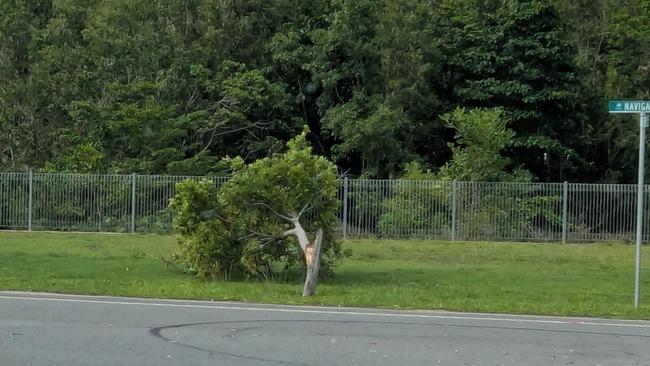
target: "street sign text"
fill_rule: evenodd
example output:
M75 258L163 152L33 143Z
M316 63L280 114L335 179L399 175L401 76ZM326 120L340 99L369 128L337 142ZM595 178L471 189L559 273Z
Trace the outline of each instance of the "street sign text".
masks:
M650 113L650 101L626 101L623 100L619 101L609 101L609 113Z

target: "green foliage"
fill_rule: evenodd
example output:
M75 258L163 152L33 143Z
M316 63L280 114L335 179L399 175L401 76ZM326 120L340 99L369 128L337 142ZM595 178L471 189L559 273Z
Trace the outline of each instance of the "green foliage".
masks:
M238 262L242 255L243 250L240 238L243 234L243 228L231 222L221 219L221 208L219 204L217 188L212 181L204 180L199 182L188 180L177 185L177 195L173 198L170 207L175 210L174 227L178 233L181 255L187 267L191 271L204 278L219 276L227 277L234 274L241 269Z
M349 155L358 154L362 156L362 170L366 176L373 177L396 173L396 165L410 155L403 145L404 134L410 122L403 113L379 102L376 98L371 101L356 92L351 101L342 106L329 109L325 115L325 130L333 136L339 138L341 142L332 148L335 156L342 159Z
M507 170L511 163L510 159L502 155L505 149L513 145L515 133L506 127L506 117L501 109L473 109L469 110L457 109L453 112L442 117L446 124L456 131L457 145L451 145L452 153L452 159L436 173L439 180L480 181L527 181L531 178L525 171L517 170L511 174Z
M77 146L68 154L58 157L55 161L45 164L43 171L48 172L62 172L85 173L95 173L100 172L102 167L101 165L103 157L102 153L89 143L84 143Z
M450 231L443 229L438 232L433 232L430 228L450 228L451 215L450 186L447 182L435 181L433 173L429 170L424 170L417 161L406 164L405 172L400 181L394 182L392 196L383 202L383 213L379 219L378 226L381 235L391 237L446 237L450 236Z
M500 151L512 143L513 133L506 128L500 109L483 110L479 109L467 111L459 109L444 117L449 125L456 127L458 142L463 145L451 147L454 153L451 161L436 174L424 169L416 162L407 164L404 175L392 184L391 196L383 202L382 214L378 223L380 234L391 237L414 237L451 238L453 183L456 188L456 237L468 240L485 237L517 238L520 233L536 230L536 226L543 222L547 225L556 226L560 225L560 217L550 208L559 203L561 198L528 185L516 186L479 182L530 182L530 175L523 171L507 172L508 159L500 155ZM457 179L465 182L451 182Z
M337 211L339 203L336 197L338 186L335 166L325 158L313 155L306 141L306 132L288 142L288 152L262 159L245 166L240 158L231 160L232 176L222 188L218 189L208 180L200 182L187 181L178 185L178 194L172 201L171 207L178 212L175 221L183 257L189 267L203 277L242 275L269 279L278 274L273 270L283 263L287 269L304 263L303 256L294 239L281 235L293 225L280 215L295 215L308 207L301 219L301 224L309 234L319 228L324 230L322 269L326 275L331 269L340 252L340 244L333 238Z
M451 64L456 74L452 86L457 99L456 105L469 108L475 107L502 108L509 120L509 125L515 134L514 144L510 149L509 154L517 165L524 164L528 170L545 180L561 180L568 157L574 159L578 151L589 146L581 145L590 140L575 139L575 135L588 136L591 132L584 117L578 96L579 80L579 70L574 52L567 38L566 27L556 8L548 1L542 0L516 1L493 2L493 7L451 8L450 47L461 52L453 55Z
M435 134L440 132L440 126L432 123L441 109L436 87L431 83L438 78L442 60L436 46L438 42L434 36L437 16L432 6L417 0L400 1L334 1L326 28L312 33L311 61L308 66L313 79L321 85L322 92L315 102L322 117L322 129L326 136L333 138L333 157L343 165L350 165L354 172L369 177L391 177L397 175L399 166L418 157L417 152L431 157L431 144L436 149L444 146Z
M446 124L456 131L456 145L452 145L452 159L436 173L436 179L441 181L496 182L530 182L532 178L529 172L519 168L512 169L512 161L502 154L514 144L515 133L507 127L508 119L501 108L457 110L442 117ZM529 192L511 191L503 190L501 186L464 183L458 186L458 196L462 194L463 200L457 199L457 207L459 232L467 239L493 235L500 237L516 237L517 233L532 230L535 221L544 220L556 225L559 220L556 214L541 203L558 201L559 197L546 195L533 189ZM444 191L449 202L450 190L448 185ZM469 223L465 227L462 223Z
M221 1L161 1L125 0L95 1L65 0L53 2L50 8L31 7L17 1L16 10L0 16L0 24L10 17L26 22L39 21L25 35L25 44L19 48L25 64L21 75L13 73L10 87L0 91L0 128L10 136L10 145L0 153L5 164L29 164L39 167L52 163L47 167L84 171L87 162L74 160L80 146L92 145L102 157L96 170L118 172L210 174L220 172L211 169L212 164L227 155L243 155L249 161L281 150L286 140L295 134L303 123L289 114L288 97L283 83L269 80L269 68L258 68L250 57L239 60L242 52L252 56L256 45L252 41L248 52L231 36L243 29L249 30L248 39L258 38L260 23L250 27L251 18L244 13L256 7L243 4L228 4ZM0 33L11 30L14 25L7 23ZM225 42L215 47L212 43L216 38ZM263 12L268 10L261 3L256 6ZM0 60L11 55L1 51Z
M458 204L457 210L458 214L457 220L458 232L456 237L462 240L473 240L483 237L495 237L519 239L522 235L527 237L534 236L538 226L552 227L559 232L561 225L561 218L553 208L560 204L562 197L538 189L533 186L505 187L498 184L494 185L486 185L461 183L458 188L459 194L463 197Z
M514 135L511 144L500 153L541 181L632 181L635 173L634 121L606 115L605 104L609 98L649 98L650 6L648 0L447 0L433 1L411 0L191 0L13 0L0 3L0 169L202 175L222 174L225 167L218 162L229 156L241 156L247 163L276 154L307 123L316 153L330 158L353 177L394 178L408 161L421 161L435 170L448 163L453 153L447 146L455 138L440 117L459 108L501 108Z
M607 40L606 48L607 52L606 62L599 66L604 69L601 79L604 86L604 97L611 100L624 98L650 100L650 30L650 0L627 0L615 5L611 8L612 15L610 19L609 31L611 35ZM600 155L599 159L608 169L607 174L604 178L609 181L613 180L633 182L635 178L638 149L638 125L634 118L617 116L604 116L605 122L601 128L599 138L602 148L606 153Z
M120 176L56 174L34 174L33 179L33 188L34 196L39 198L33 200L32 218L34 229L50 228L53 221L59 223L60 229L74 231L125 232L129 231L130 212L127 208L131 201L131 176Z
M591 145L588 152L581 155L591 164L593 172L588 178L593 179L598 176L601 181L610 182L633 182L636 178L638 127L633 118L608 115L605 102L609 100L626 98L633 99L646 99L650 97L650 69L647 62L650 50L650 3L646 0L581 0L573 2L557 1L561 14L570 26L572 46L578 51L578 61L583 68L582 85L579 94L588 98L584 101L591 109L589 116L594 134L588 140L581 136L576 136L576 140L583 140Z

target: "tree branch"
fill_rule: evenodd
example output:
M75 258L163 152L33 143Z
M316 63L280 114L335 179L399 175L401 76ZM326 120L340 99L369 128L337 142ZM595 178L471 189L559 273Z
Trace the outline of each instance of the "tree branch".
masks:
M281 214L274 210L272 207L265 203L261 202L256 202L258 203L253 203L253 205L262 206L267 208L272 211L275 215L284 219L292 222L293 218L292 217Z
M284 231L278 239L293 235L296 237L302 250L304 252L309 244L309 240L305 231L300 222L300 218L302 214L310 208L309 203L305 204L299 213L291 213L290 216L281 214L274 209L269 205L262 202L258 202L253 204L253 205L266 207L279 217L284 219L290 222L294 225L294 228L289 230Z
M311 208L309 204L310 203L306 203L299 213L297 215L297 219L299 219L303 213Z

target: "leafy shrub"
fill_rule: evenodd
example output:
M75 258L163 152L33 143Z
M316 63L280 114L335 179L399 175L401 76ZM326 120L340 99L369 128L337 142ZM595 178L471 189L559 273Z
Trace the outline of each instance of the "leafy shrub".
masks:
M285 217L309 211L299 220L306 232L313 232L320 228L324 233L321 263L321 274L329 273L340 252L340 243L333 238L338 206L336 170L334 165L324 158L313 155L306 141L306 132L288 142L288 149L286 153L259 160L248 165L238 158L228 161L232 171L232 177L218 190L212 181L204 180L199 182L187 181L177 185L178 194L172 200L171 207L177 211L174 223L179 236L181 255L187 266L202 277L218 277L243 276L270 279L279 267L285 269L304 266L304 259L294 238L286 235L286 231L294 227Z
M383 213L379 220L379 233L384 236L399 236L436 237L447 234L450 221L450 184L446 182L438 182L433 180L433 175L430 171L426 171L416 162L407 164L406 171L401 180L394 183L392 197L384 201Z

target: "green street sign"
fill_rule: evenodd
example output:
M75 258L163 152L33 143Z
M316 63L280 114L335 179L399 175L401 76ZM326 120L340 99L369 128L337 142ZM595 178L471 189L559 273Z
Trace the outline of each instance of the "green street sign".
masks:
M622 100L618 101L609 101L609 113L650 113L650 101L633 101Z

